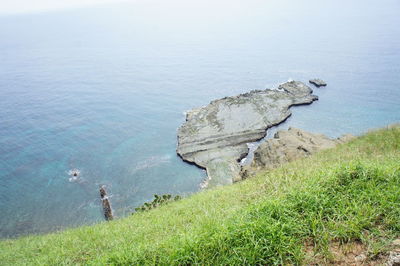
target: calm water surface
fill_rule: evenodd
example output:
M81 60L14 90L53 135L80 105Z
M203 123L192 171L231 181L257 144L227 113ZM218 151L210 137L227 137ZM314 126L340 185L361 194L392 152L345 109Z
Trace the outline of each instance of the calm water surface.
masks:
M202 170L182 162L176 155L176 129L183 123L185 110L204 105L216 98L274 86L289 79L305 81L316 76L328 81L328 87L314 90L321 100L311 105L293 108L293 116L280 127L294 126L337 137L344 133L359 134L370 128L379 127L400 120L400 2L395 0L371 1L323 1L309 0L295 1L281 0L251 1L145 1L58 12L0 17L0 237L12 237L32 233L40 233L103 221L98 192L99 185L106 184L112 195L112 204L118 217L129 215L135 207L152 198L153 194L171 193L185 195L198 191L205 174ZM81 182L70 182L68 172L76 167L81 173Z

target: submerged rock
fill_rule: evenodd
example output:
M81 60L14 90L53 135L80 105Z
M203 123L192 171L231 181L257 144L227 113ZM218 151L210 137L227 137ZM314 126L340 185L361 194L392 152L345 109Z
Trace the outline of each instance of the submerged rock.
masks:
M309 104L318 99L316 95L312 95L312 89L303 83L296 81L292 81L280 85L278 90L257 90L236 96L228 97L213 101L207 106L187 112L186 121L178 130L178 143L177 152L184 161L190 162L206 169L208 177L208 186L231 184L234 180L240 179L240 159L246 156L248 152L247 143L256 141L264 137L267 129L282 122L291 115L289 108L295 105Z
M327 86L327 83L324 81L320 79L312 79L308 81L310 82L310 83L318 87L325 86Z
M279 131L275 134L273 139L269 139L261 144L254 152L254 159L252 163L249 167L243 167L242 172L242 178L246 178L251 175L253 175L260 170L274 168L291 161L308 156L324 149L332 148L338 144L346 142L354 138L354 136L348 134L336 139L332 139L322 134L317 134L311 133L295 128L290 128L287 130L283 130Z

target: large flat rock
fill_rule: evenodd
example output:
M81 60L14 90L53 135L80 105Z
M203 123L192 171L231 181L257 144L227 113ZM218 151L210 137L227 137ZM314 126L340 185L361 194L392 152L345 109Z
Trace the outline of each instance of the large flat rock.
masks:
M281 85L275 90L268 89L264 90L257 90L235 96L222 98L211 102L207 106L189 111L186 116L186 121L178 130L178 143L177 152L183 160L193 163L207 170L209 186L230 184L236 179L240 179L240 166L238 162L248 153L247 143L256 141L264 137L267 129L282 122L291 115L289 108L295 105L309 104L318 99L316 95L312 95L312 89L303 83L295 80Z

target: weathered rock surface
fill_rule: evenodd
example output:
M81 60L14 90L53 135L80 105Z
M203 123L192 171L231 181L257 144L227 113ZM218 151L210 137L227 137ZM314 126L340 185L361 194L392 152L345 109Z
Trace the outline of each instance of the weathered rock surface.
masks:
M310 82L310 83L318 87L325 86L327 86L327 83L324 81L320 79L312 79L308 81Z
M185 160L206 169L209 180L209 186L231 184L234 179L240 179L240 172L241 168L238 161L248 153L247 143L256 141L264 137L268 128L280 123L291 115L289 108L294 105L309 104L318 99L316 95L312 95L312 89L301 82L292 81L280 85L278 90L258 90L232 97L227 97L213 101L207 106L187 112L186 121L178 130L178 142L177 153Z
M400 252L390 252L388 260L386 264L388 266L400 266Z
M306 157L319 151L325 149L332 148L338 144L346 142L354 138L352 135L345 135L336 139L332 139L322 134L317 134L311 133L295 128L290 128L287 130L283 130L279 131L275 134L273 139L269 139L264 142L255 150L252 164L248 167L243 167L242 172L242 177L246 178L250 175L254 174L260 170L275 168L285 163L301 158Z
M386 265L391 266L400 266L400 239L397 239L393 241L391 247L392 245L393 250L389 252L389 254ZM397 127L400 125L398 124L394 126Z

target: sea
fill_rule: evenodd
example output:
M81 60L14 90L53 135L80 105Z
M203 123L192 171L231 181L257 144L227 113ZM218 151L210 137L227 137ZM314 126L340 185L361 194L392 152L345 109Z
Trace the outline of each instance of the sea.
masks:
M293 115L278 128L295 127L336 137L346 133L360 135L369 130L400 121L400 0L354 0L350 1L284 0L216 0L138 0L80 8L0 16L0 238L13 238L30 234L41 234L104 221L98 188L105 184L116 218L130 216L136 207L152 199L154 194L168 194L188 196L201 190L200 185L206 177L204 170L183 162L176 154L177 129L185 120L185 111L208 104L212 100L257 89L273 88L290 79L306 82L312 78L322 78L329 86L313 89L320 99L309 106L292 107ZM73 171L79 171L78 178L73 177ZM276 128L268 131L269 138Z

